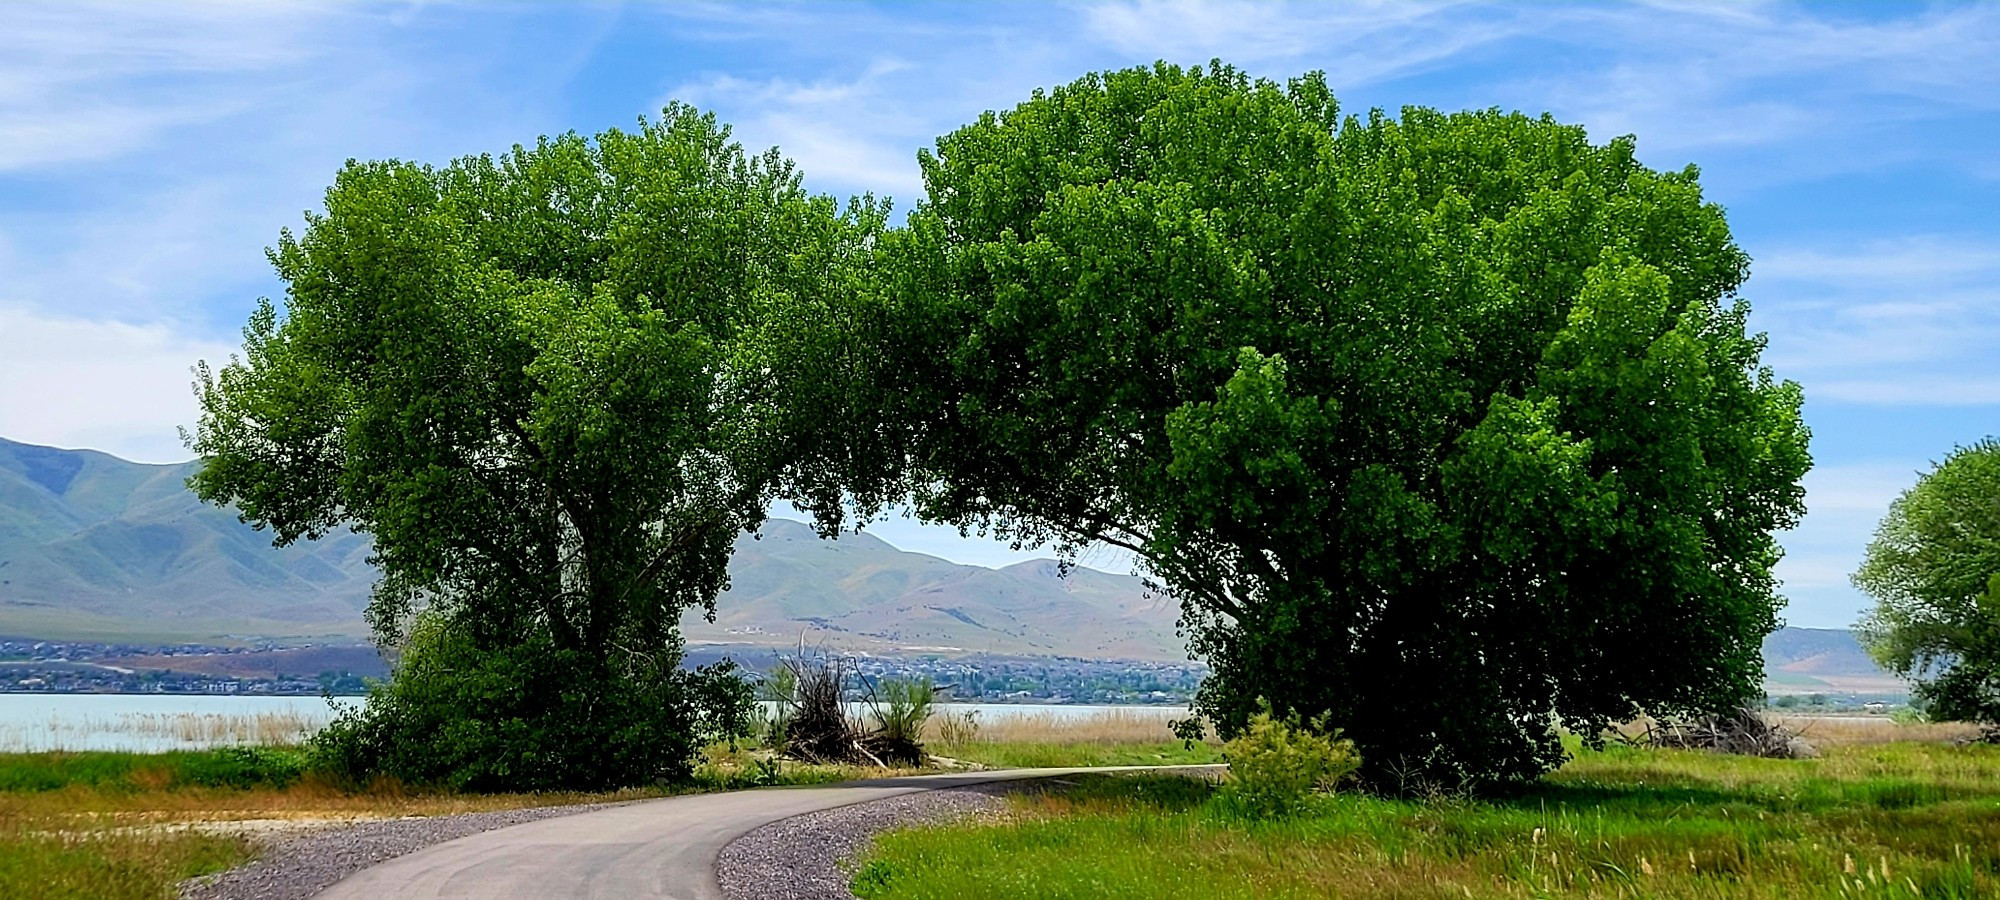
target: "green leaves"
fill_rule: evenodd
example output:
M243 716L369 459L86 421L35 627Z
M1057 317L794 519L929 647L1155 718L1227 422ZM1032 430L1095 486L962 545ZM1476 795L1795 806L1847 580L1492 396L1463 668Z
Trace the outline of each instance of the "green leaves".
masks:
M883 203L808 197L781 155L746 156L713 119L678 104L634 132L560 137L435 169L394 162L349 165L308 227L273 251L287 302L252 319L245 359L204 376L198 490L293 540L347 523L373 534L385 574L373 615L388 637L422 608L443 613L471 647L511 648L525 636L631 676L677 659L676 616L722 589L729 538L783 497L812 510L824 531L907 500L923 517L1070 554L1093 542L1128 548L1182 604L1190 647L1216 668L1198 704L1228 734L1245 728L1266 696L1280 715L1309 710L1353 736L1377 784L1475 785L1536 776L1561 760L1558 725L1593 734L1611 718L1728 706L1756 688L1759 638L1775 625L1773 531L1797 521L1808 460L1799 389L1764 370L1737 291L1748 264L1692 170L1657 174L1637 164L1631 138L1593 146L1581 128L1515 114L1410 109L1343 119L1322 77L1266 83L1219 63L1092 74L948 134L920 156L927 196L896 229Z
M1217 668L1199 703L1227 732L1244 727L1261 696L1285 710L1329 711L1375 770L1448 784L1532 777L1561 759L1554 723L1584 730L1636 712L1725 705L1756 689L1758 641L1775 623L1772 531L1796 521L1807 459L1796 388L1763 372L1733 293L1748 269L1718 208L1703 201L1693 172L1653 173L1636 164L1630 139L1594 147L1580 129L1539 117L1413 109L1344 120L1320 79L1259 83L1230 68L1160 66L1091 75L946 135L922 158L929 197L880 246L876 290L888 308L875 383L906 404L881 414L925 516L1066 548L1099 541L1129 548L1183 604L1191 647Z
M1916 695L1931 705L1933 717L2000 723L2000 500L2000 440L1990 438L1955 450L1892 504L1853 579L1856 586L1876 599L1877 605L1858 627L1861 639L1878 661L1897 673L1918 678Z
M398 641L415 615L428 612L450 636L456 674L399 673L410 684L349 731L356 736L400 735L445 715L472 757L439 768L488 786L549 783L526 760L527 746L630 747L587 730L590 711L682 702L676 685L681 612L715 603L735 533L756 527L777 497L831 483L811 407L831 373L771 366L769 346L805 352L826 306L880 215L864 204L842 219L830 199L805 195L790 163L774 153L747 157L714 118L676 104L635 131L546 139L498 157L467 157L440 169L399 162L350 163L302 235L284 234L271 259L288 286L282 309L266 303L246 330L246 356L202 377L203 414L190 442L206 463L193 485L206 500L231 504L285 541L346 525L371 535L383 576L368 614L384 642ZM573 669L575 692L517 690L504 682L548 667ZM686 714L633 718L633 728L674 727ZM629 778L676 770L683 761L654 759ZM688 743L648 734L671 757ZM516 760L477 778L466 774L509 757Z

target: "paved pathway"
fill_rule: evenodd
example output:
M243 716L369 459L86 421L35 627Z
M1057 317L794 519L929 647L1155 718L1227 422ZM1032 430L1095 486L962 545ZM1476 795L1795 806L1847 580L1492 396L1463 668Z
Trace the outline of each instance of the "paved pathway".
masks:
M723 900L714 867L722 847L751 830L791 816L922 791L966 785L1097 772L1215 769L1209 766L1125 767L1024 769L893 778L808 787L778 788L666 798L525 823L443 842L355 873L318 895L321 900L389 900L393 898L563 898Z

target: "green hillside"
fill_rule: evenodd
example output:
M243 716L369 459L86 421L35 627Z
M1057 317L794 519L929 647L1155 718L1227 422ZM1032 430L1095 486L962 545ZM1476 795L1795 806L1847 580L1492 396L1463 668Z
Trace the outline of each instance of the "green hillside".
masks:
M200 503L184 486L194 464L142 465L92 451L63 450L0 440L0 633L100 639L365 636L359 615L376 574L366 562L368 541L348 532L292 548L272 549L268 535L241 524L231 513Z
M1174 628L1179 609L1165 599L1149 596L1138 578L1079 568L1059 578L1054 561L1033 561L995 570L904 551L865 533L823 541L805 524L773 518L758 536L739 539L731 567L732 588L720 598L714 624L691 615L682 624L691 641L787 646L803 639L857 651L970 651L1018 654L1180 660L1186 657Z
M194 464L141 465L93 451L63 450L0 440L0 633L47 638L166 641L227 636L252 638L367 637L361 614L374 578L365 538L348 532L282 549L229 513L198 502L184 486ZM807 639L859 652L943 648L1026 654L1181 659L1172 605L1146 595L1138 579L1079 568L1058 579L1053 562L1032 562L996 571L903 551L865 533L824 542L805 524L774 518L758 536L741 536L715 624L691 615L686 624L691 641L785 645Z
M198 502L184 485L193 464L142 465L92 451L63 450L0 440L0 635L87 640L199 640L219 638L366 638L361 614L376 573L367 563L368 541L350 532L280 550L229 513ZM689 641L714 645L794 646L800 640L858 652L962 652L1167 660L1185 660L1174 603L1148 593L1138 578L1079 567L1062 576L1053 561L1038 560L994 570L901 550L864 532L824 541L803 523L773 518L759 535L739 538L715 623L691 614L683 623ZM1765 641L1772 691L1897 692L1903 685L1874 667L1846 630L1785 628Z

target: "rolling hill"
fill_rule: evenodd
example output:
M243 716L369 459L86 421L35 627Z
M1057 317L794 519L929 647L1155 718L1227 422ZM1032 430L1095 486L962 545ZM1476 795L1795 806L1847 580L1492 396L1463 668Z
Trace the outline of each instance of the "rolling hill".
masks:
M290 548L272 549L268 534L239 523L233 514L199 502L184 485L195 464L141 465L93 451L62 450L0 440L0 633L84 639L363 636L359 613L375 578L365 538L347 532Z
M368 635L360 615L375 577L366 538L348 532L281 550L229 512L198 502L184 486L194 464L142 465L92 451L63 450L0 440L0 635L100 641L200 641L222 637L360 641ZM1069 657L1184 660L1174 604L1147 593L1139 579L1079 567L1062 576L1048 559L993 570L904 551L864 532L823 541L805 524L773 518L758 535L740 536L731 565L732 588L720 597L714 623L692 614L682 624L692 644L785 647L804 639L851 651L973 652ZM1851 691L1893 693L1903 684L1877 669L1845 630L1785 628L1764 642L1772 691L1779 692Z
M361 614L375 578L366 537L345 533L285 548L271 548L268 535L241 523L229 512L201 503L184 486L195 464L143 465L100 453L35 446L0 439L0 634L86 640L201 640L221 637L299 639L367 637ZM1019 654L1181 659L1172 605L1147 595L1137 578L1079 568L1058 578L1053 561L1031 562L996 570L905 552L865 533L824 542L805 524L773 518L759 535L741 535L731 567L732 589L720 598L715 624L691 615L686 623L690 640L723 644L784 645L808 636L855 650L945 648Z
M1174 629L1179 609L1169 601L1147 594L1138 578L1077 567L1061 577L1053 560L1035 560L995 570L900 550L864 532L824 541L803 523L773 518L757 536L740 537L731 565L732 588L718 599L715 623L692 616L683 621L684 632L691 641L769 645L821 640L851 650L922 650L1172 660L1186 659Z

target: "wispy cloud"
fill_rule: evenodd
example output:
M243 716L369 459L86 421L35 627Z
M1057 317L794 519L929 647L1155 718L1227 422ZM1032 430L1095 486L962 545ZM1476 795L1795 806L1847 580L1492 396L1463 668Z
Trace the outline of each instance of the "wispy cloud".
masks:
M1777 249L1757 260L1748 291L1757 304L1757 325L1772 335L1768 360L1783 373L1801 379L1813 400L1877 405L1968 406L2000 404L2000 366L1991 351L2000 341L2000 238L1958 235L1917 235Z
M168 5L119 3L15 4L6 11L5 28L0 28L0 173L109 158L136 152L170 128L215 120L242 112L251 104L242 78L297 65L316 53L312 38L340 13L313 3L259 4L197 2Z
M1469 5L1461 2L1373 2L1330 4L1185 0L1133 0L1089 6L1083 18L1088 35L1140 63L1157 57L1184 64L1203 63L1214 57L1249 67L1290 65L1309 56L1337 88L1352 87L1417 72L1452 60L1474 48L1520 34L1525 26L1510 17L1457 16L1453 12Z
M917 108L895 101L899 79L923 79L925 75L907 62L882 57L849 78L808 81L779 77L753 81L718 72L675 86L660 103L676 99L726 114L740 140L753 149L775 145L796 161L815 183L837 186L855 194L866 191L909 198L922 191L914 152L932 136L937 124L917 111L932 108L927 104Z
M1522 77L1506 94L1536 98L1560 116L1589 124L1595 137L1638 134L1642 151L1670 166L1719 150L1771 150L1786 162L1737 179L1791 180L1902 163L1926 149L1911 144L1903 124L1994 109L2000 101L2000 55L1991 51L2000 39L2000 8L1985 5L1934 7L1891 18L1848 18L1829 8L1770 2L1714 5L1580 6L1549 14L1546 7L1518 7L1518 13L1550 26L1538 38L1587 59L1560 75L1543 69Z
M1859 608L1859 594L1850 586L1849 577L1859 567L1872 532L1892 501L1911 486L1928 466L1914 460L1901 462L1878 461L1825 465L1815 468L1804 477L1808 515L1798 528L1782 536L1787 552L1775 571L1782 584L1780 592L1792 601L1787 616L1793 624L1820 627L1844 627L1852 623Z

